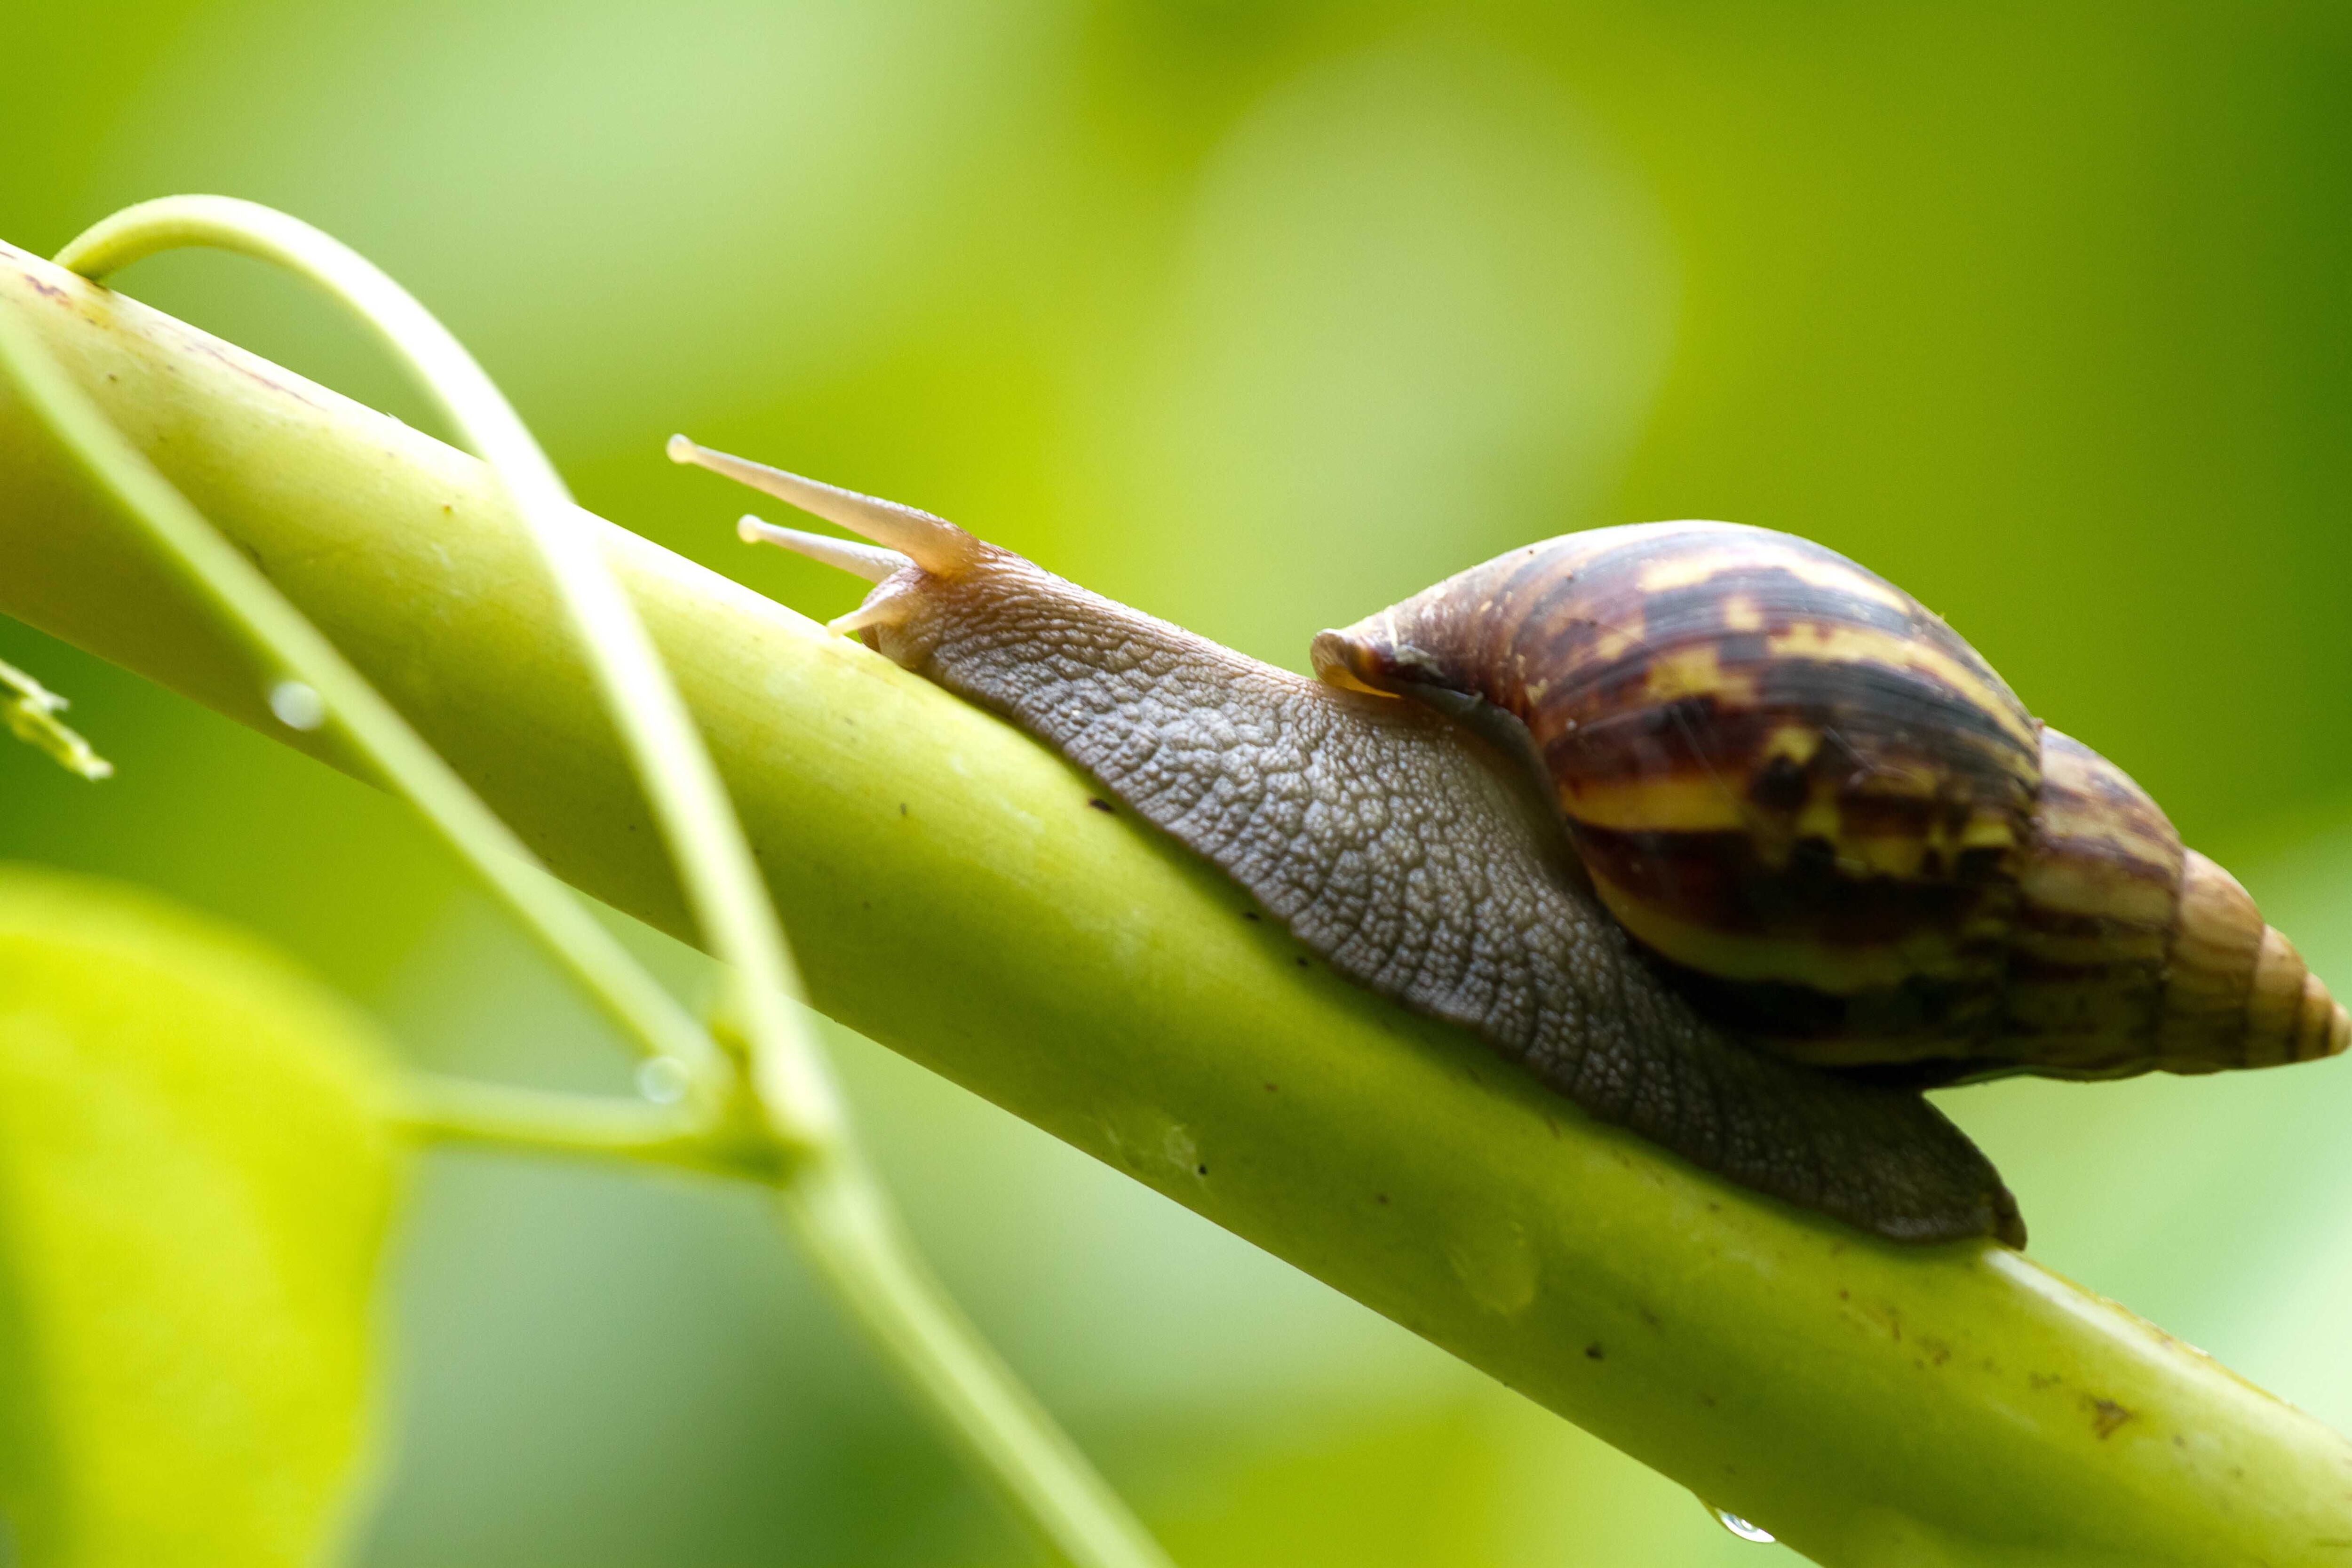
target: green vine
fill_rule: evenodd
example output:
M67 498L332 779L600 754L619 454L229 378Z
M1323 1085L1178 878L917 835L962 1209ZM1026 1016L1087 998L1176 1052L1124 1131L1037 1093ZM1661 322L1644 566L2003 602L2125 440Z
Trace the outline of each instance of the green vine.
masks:
M408 1096L406 1124L425 1138L678 1165L762 1181L778 1189L782 1212L842 1301L942 1428L1043 1537L1076 1564L1146 1568L1167 1561L1137 1521L950 1302L918 1258L855 1144L840 1099L804 1019L789 948L709 752L641 621L600 557L594 536L522 422L459 343L396 283L340 242L280 212L229 198L184 195L131 207L95 226L60 253L59 264L95 278L174 246L208 245L250 254L297 273L347 307L378 335L495 473L554 582L709 944L733 977L729 1010L743 1026L723 1048L606 934L351 664L129 444L18 324L0 310L0 363L73 458L213 605L285 671L267 698L278 721L297 731L330 728L381 771L654 1060L673 1063L683 1092L675 1107L419 1079Z

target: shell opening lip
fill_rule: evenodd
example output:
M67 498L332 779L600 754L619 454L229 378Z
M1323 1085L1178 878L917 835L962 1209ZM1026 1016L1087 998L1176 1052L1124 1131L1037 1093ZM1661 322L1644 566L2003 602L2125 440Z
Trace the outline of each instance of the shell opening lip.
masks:
M1349 632L1327 629L1316 635L1310 648L1311 665L1319 680L1340 689L1393 700L1402 696L1394 688L1377 683L1378 671L1374 656L1367 644Z
M701 446L681 434L672 436L666 445L667 455L676 463L703 468L780 499L803 510L856 532L936 574L951 576L975 563L981 552L979 542L960 527L934 514L809 479L771 466Z

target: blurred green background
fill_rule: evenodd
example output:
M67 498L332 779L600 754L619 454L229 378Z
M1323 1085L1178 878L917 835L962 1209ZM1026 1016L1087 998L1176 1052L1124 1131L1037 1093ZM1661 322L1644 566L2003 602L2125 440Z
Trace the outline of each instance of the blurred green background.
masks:
M2237 868L2340 992L2352 989L2352 641L2342 584L2352 563L2352 11L2334 5L1439 5L538 0L115 0L106 7L9 6L0 61L0 237L45 252L119 204L182 189L249 195L315 220L390 268L477 349L595 510L819 615L847 607L852 584L732 542L727 501L661 459L671 429L938 510L1090 585L1295 668L1310 637L1515 542L1595 522L1706 515L1802 531L1864 560L1944 612L2042 714L2108 752L2155 791L2191 840ZM1034 1556L904 1406L746 1196L691 1184L451 1156L428 1168L384 1307L395 1341L384 1473L359 1556L368 1565L1016 1564ZM964 1301L1187 1563L1765 1563L1678 1490L1226 1235L859 1040L840 1059L915 1228ZM421 1059L535 1081L620 1084L619 1057L393 803L17 626L0 624L0 653L59 688L120 776L83 786L23 749L0 752L0 854L130 876L264 931L380 1012ZM2227 1079L2004 1085L1945 1097L2022 1195L2040 1257L2339 1426L2352 1426L2352 1065ZM360 337L286 281L234 258L180 255L128 274L131 291L406 417L422 416ZM641 937L684 985L703 983L693 956Z

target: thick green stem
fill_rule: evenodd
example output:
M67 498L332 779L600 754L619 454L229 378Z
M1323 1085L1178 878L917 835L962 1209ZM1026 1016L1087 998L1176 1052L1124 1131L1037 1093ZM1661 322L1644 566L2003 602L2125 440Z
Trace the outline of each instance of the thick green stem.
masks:
M1370 1304L1826 1563L2352 1562L2352 1445L2139 1321L1996 1246L1901 1249L1733 1189L1584 1117L1454 1031L1407 1015L1316 968L1221 877L1131 820L1090 809L1088 781L1009 729L783 609L615 529L603 542L709 740L789 925L816 1004ZM478 464L284 372L26 257L0 255L0 291L24 303L51 348L133 441L354 659L562 876L674 931L690 925L530 549ZM352 765L331 740L277 724L249 658L73 477L23 407L0 395L0 607L331 761Z

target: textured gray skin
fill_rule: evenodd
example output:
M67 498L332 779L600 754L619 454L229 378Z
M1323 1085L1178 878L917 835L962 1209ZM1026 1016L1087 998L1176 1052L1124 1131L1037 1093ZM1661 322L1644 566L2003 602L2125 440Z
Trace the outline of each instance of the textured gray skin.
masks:
M1268 667L1047 574L1019 557L984 545L978 563L944 578L909 567L883 584L869 601L901 617L867 634L896 662L1005 716L1090 773L1136 813L1219 866L1339 973L1424 1013L1465 1026L1601 1120L1626 1127L1733 1181L1902 1241L1931 1241L1989 1234L2023 1244L2014 1201L1974 1145L1915 1092L1857 1085L1744 1048L1694 1015L1631 948L1622 931L1580 888L1563 839L1522 770L1443 718L1408 702L1349 692Z

